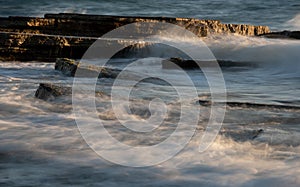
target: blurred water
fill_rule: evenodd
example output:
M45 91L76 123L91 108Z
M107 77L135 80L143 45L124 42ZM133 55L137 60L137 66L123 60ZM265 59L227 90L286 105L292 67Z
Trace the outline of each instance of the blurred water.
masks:
M45 101L34 98L35 91L41 82L63 83L71 87L73 79L54 70L54 64L37 62L26 63L12 62L0 64L0 186L81 186L85 185L136 186L152 186L156 185L189 186L300 186L300 180L300 138L299 117L300 75L300 41L276 40L238 36L221 36L206 37L204 41L218 59L235 61L241 63L240 67L230 66L222 69L228 94L228 101L233 102L266 104L262 107L250 107L246 105L228 106L223 126L216 140L206 152L198 153L199 138L195 136L185 149L169 161L152 167L136 169L118 166L101 159L86 144L78 131L73 115L71 96L65 96L52 101ZM16 15L31 16L42 16L46 13L70 12L96 14L189 17L212 19L217 19L230 23L247 23L270 26L274 29L298 29L299 25L300 2L296 0L278 1L244 1L240 0L182 1L163 0L159 1L65 1L43 1L0 0L0 16ZM131 145L151 145L159 142L173 131L180 115L179 109L180 103L169 87L152 83L139 83L132 92L139 98L132 102L133 114L122 114L142 120L149 117L148 105L149 99L163 96L171 112L164 125L153 133L146 136L133 134L119 124L110 105L110 97L96 97L96 104L99 118L108 121L107 130L117 139ZM161 69L161 58L154 58L150 53L148 58L134 59L138 61L137 72L142 69L178 79L176 72ZM209 99L209 87L203 74L198 70L187 70L199 93L199 98L205 100ZM209 107L202 106L200 119L196 135L202 133L206 126L207 119L210 113ZM97 83L97 89L108 93L113 83L114 79L100 79ZM130 63L132 59L117 60L109 65L119 69ZM170 55L170 50L151 50L154 54ZM263 128L263 133L253 140L250 133ZM196 103L197 98L190 98L186 102ZM295 106L295 108L283 109L277 106ZM176 36L169 36L176 40Z
M40 82L62 83L71 86L73 80L54 70L54 65L47 63L16 63L0 63L0 164L0 184L4 186L54 186L82 186L86 185L139 186L171 185L176 186L188 185L193 186L203 185L220 186L232 185L237 186L262 185L267 186L278 185L298 186L300 170L299 160L300 150L299 109L278 109L270 107L254 108L244 106L228 107L223 125L219 135L210 148L202 154L197 151L201 139L197 136L203 132L210 111L209 107L201 107L201 115L195 136L185 149L173 158L161 164L152 167L142 168L135 168L121 167L106 161L90 149L79 134L74 118L71 97L66 96L50 101L45 101L34 98L34 94ZM140 99L130 102L134 113L122 115L142 120L149 115L147 108L149 98L159 97L165 101L170 112L163 125L150 134L137 134L133 133L119 124L110 105L110 98L105 96L96 97L96 104L99 118L107 122L106 130L114 137L120 141L130 145L152 145L161 141L172 133L180 115L180 104L168 87L149 83L139 84L131 93ZM281 82L282 86L278 86L278 81L284 81L286 76L272 77L262 68L238 69L232 67L223 70L228 92L228 101L234 101L260 103L272 103L276 105L293 104L299 91L296 84L294 91L289 92L297 82L294 78L287 82ZM209 92L204 76L201 72L192 69L189 73L196 84L201 99L206 99ZM160 63L162 59L156 58L138 59L139 65L157 72L161 69ZM108 94L114 79L100 79L96 88ZM263 133L252 141L251 131L263 129ZM164 70L164 75L173 74L171 70ZM196 102L195 97L183 102ZM148 159L148 155L143 155L143 159ZM163 92L166 98L161 97Z

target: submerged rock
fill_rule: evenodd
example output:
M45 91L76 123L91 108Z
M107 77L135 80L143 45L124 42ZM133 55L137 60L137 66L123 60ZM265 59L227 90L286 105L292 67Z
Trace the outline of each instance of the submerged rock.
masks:
M74 77L77 70L79 70L79 71L76 75L76 76L83 77L94 77L98 76L98 78L116 78L121 71L122 70L113 69L106 67L99 67L91 65L88 65L81 63L78 61L71 59L64 58L60 59L57 59L55 65L55 70L57 70L61 71L65 75Z
M73 76L80 77L88 77L109 78L114 79L118 77L119 80L123 79L124 80L134 80L140 82L144 82L159 85L168 85L168 83L158 78L154 77L149 77L147 76L141 72L132 71L126 70L122 70L105 67L101 67L88 64L81 63L78 61L71 59L64 58L62 59L57 59L55 65L55 70L57 70L61 71L64 75L75 77ZM149 78L142 78L144 77L148 77ZM121 71L123 73L120 75Z
M162 68L165 69L175 69L179 68L186 69L198 69L204 67L213 67L217 64L216 63L222 68L231 67L245 67L254 66L253 64L244 62L238 62L223 60L202 61L201 60L197 61L188 59L176 58L170 58L162 61Z
M234 141L243 142L251 140L254 140L261 135L264 131L263 129L259 129L257 130L247 130L229 131L219 132L222 134L234 140Z
M215 105L219 105L223 106L225 105L229 107L236 108L248 108L257 109L282 110L300 110L300 106L286 105L268 104L258 103L240 102L228 101L226 102L214 102ZM199 99L196 103L201 105L202 106L211 106L212 104L212 100L207 100Z
M39 99L41 99L47 101L56 99L57 97L66 96L71 96L72 94L72 87L64 85L53 84L51 83L40 83L40 84L38 88L35 93L35 97ZM106 96L108 95L101 91L96 91L95 94L95 96L101 97Z
M71 87L65 87L52 84L46 83L41 83L38 88L36 92L35 93L35 97L44 100L48 100L55 99L57 97L65 95L70 95L72 94L72 90Z
M57 59L55 65L55 70L59 70L60 71L64 74L68 76L74 76L76 72L78 64L78 62L75 62L77 61L70 59L64 58L62 59Z

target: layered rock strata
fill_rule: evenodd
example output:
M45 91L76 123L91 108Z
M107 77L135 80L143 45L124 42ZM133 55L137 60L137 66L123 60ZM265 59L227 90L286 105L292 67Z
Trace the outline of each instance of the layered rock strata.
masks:
M200 37L204 37L211 34L220 33L233 33L248 36L253 36L266 34L270 32L269 28L265 26L256 26L240 24L225 24L215 20L204 20L189 18L148 17L134 17L112 16L94 15L72 14L46 14L43 18L23 17L16 17L0 18L0 60L5 61L13 60L26 61L55 61L56 58L67 58L80 59L85 52L97 38L110 31L124 25L137 22L147 22L151 23L160 22L165 22L175 24L187 29Z

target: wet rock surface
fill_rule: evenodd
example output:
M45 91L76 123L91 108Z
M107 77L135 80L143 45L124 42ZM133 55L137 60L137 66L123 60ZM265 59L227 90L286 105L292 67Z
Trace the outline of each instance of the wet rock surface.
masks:
M237 62L225 60L216 60L206 61L198 60L184 59L176 57L172 58L170 58L162 61L162 68L165 69L175 69L179 68L186 69L197 69L205 67L216 67L218 66L222 68L239 67L252 67L256 65L250 63L244 62Z
M155 84L161 85L165 85L169 83L166 83L166 82L155 77L150 77L145 79L141 78L144 77L142 72L137 72L133 71L125 70L114 69L109 67L102 67L94 65L87 63L76 61L78 60L64 58L60 58L56 60L55 66L55 70L61 71L61 72L67 76L76 77L83 77L87 78L88 77L93 78L97 77L98 78L106 78L117 79L115 78L126 80L132 80L145 82Z
M219 133L227 137L231 138L235 141L239 142L243 142L251 140L255 140L257 138L262 134L264 133L264 130L262 129L259 129L255 130L247 130L233 131L229 131L221 132Z
M56 97L70 95L72 94L72 89L71 87L67 87L60 85L56 85L48 83L41 83L38 88L36 92L35 93L35 97L39 99L46 100L52 100L56 98Z
M256 103L240 102L228 101L226 102L215 102L214 104L223 106L225 105L229 107L236 108L246 108L257 109L282 110L292 110L290 109L296 110L300 110L300 108L299 106L287 105L266 104L262 103ZM202 106L210 106L214 103L210 100L205 100L201 99L196 102Z
M131 17L75 14L67 14L46 14L43 18L25 17L4 17L0 18L0 60L5 61L15 60L24 61L48 61L53 62L58 58L67 58L80 59L86 51L97 38L110 31L124 25L137 22L145 22L149 23L164 22L175 24L183 27L200 37L204 37L211 34L220 33L232 33L249 36L262 35L270 32L269 28L265 26L256 26L240 24L224 24L219 21L213 20L204 20L189 18L148 17Z
M300 31L283 31L281 32L274 32L262 34L259 36L268 37L266 38L281 39L300 39Z
M100 67L87 64L81 63L78 61L71 59L64 58L60 58L56 60L55 66L55 70L61 71L64 75L75 77L73 76L82 77L91 77L106 78L116 78L121 71L122 70L113 69L106 67ZM76 73L78 69L78 73L76 75Z
M69 85L62 84L46 83L40 83L40 84L35 93L35 97L46 101L52 101L59 97L64 96L71 96L72 94L72 87ZM96 91L95 94L95 96L100 96L98 97L106 96L108 95L101 91ZM67 104L72 104L70 103L64 103Z

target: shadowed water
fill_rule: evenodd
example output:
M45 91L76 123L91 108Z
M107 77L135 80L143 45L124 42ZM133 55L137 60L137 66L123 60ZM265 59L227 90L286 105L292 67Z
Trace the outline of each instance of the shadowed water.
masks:
M128 0L115 2L115 1L94 0L82 1L78 0L74 1L68 0L61 0L45 1L31 0L27 1L17 0L11 1L0 0L0 16L11 16L16 15L21 16L42 16L46 13L59 13L63 12L68 13L77 13L111 15L117 15L152 16L186 17L205 19L214 19L229 23L244 23L270 26L271 28L276 29L299 28L299 16L300 4L299 0L289 0L283 1L271 0L262 2L258 0L251 1L235 0L216 0L206 1L202 0L174 1L168 0L154 1L138 1Z

